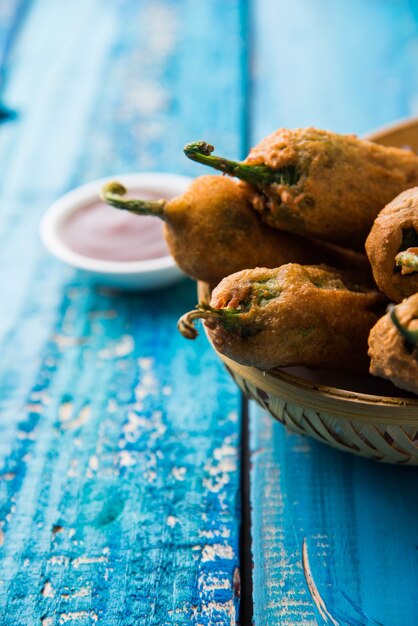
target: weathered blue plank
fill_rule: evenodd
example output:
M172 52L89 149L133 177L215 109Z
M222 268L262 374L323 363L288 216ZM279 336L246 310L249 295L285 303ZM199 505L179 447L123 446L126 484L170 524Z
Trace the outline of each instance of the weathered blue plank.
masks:
M255 79L253 139L257 140L279 127L322 126L340 132L365 133L401 117L418 114L418 105L415 89L418 78L418 4L412 0L384 0L380 2L356 0L346 3L329 0L300 0L290 4L280 0L258 0L254 4L254 37L256 48L254 55L254 75Z
M15 52L6 94L8 103L21 111L19 122L0 129L0 303L0 622L5 625L78 623L133 624L233 624L237 616L239 587L238 535L240 514L239 491L239 395L204 338L189 346L175 331L176 318L195 302L195 287L189 280L170 290L136 297L93 287L88 279L51 260L41 248L37 234L39 218L50 202L70 187L93 178L117 172L156 169L197 173L198 169L181 156L183 142L206 135L224 151L237 155L242 151L241 133L245 116L244 42L239 3L215 0L197 5L192 0L59 2L39 0L32 7Z
M405 626L415 623L416 597L414 589L418 574L417 543L418 502L412 496L418 476L416 469L380 465L341 453L307 438L288 433L268 416L252 406L253 504L253 537L255 624L301 624L333 623L330 617L324 619L327 611L338 624Z
M418 475L417 468L386 467L339 453L301 436L289 434L256 407L251 406L254 587L254 615L256 625L331 624L407 626L416 622L416 594L414 589L418 574L417 546L418 542L417 504L412 495ZM406 1L392 2L355 1L350 3L304 0L294 3L261 0L255 4L255 111L253 142L280 126L294 127L312 125L338 131L363 133L400 117L417 114L418 20L416 3Z

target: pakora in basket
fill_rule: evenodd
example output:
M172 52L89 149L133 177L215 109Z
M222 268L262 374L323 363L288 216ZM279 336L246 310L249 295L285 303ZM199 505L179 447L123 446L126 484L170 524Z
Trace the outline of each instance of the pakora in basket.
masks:
M246 268L263 267L276 267L289 262L312 263L328 262L339 267L365 268L368 264L366 256L271 228L263 222L252 208L247 190L232 179L219 176L204 176L194 180L183 195L167 200L146 200L126 198L127 190L118 182L107 183L103 188L101 196L104 201L117 208L127 210L139 215L154 215L164 221L164 232L168 247L178 266L190 277L216 285L225 276Z
M369 340L369 355L371 360L370 371L373 375L389 379L398 387L418 394L418 293L416 293L398 305L391 308L376 324L371 330Z
M203 141L188 144L184 149L186 155L192 159L239 178L250 185L252 206L261 214L264 221L275 228L324 240L350 248L362 249L373 222L381 209L398 194L408 188L418 184L418 157L412 151L383 146L360 139L353 135L342 135L312 128L290 130L281 128L267 137L251 150L247 158L241 163L212 155L214 148Z
M418 186L400 194L391 201L379 214L366 241L366 251L370 261L375 281L381 291L390 299L397 303L418 291Z
M275 269L258 268L239 272L227 277L214 289L210 303L200 303L196 309L179 319L179 330L185 337L192 338L198 335L193 322L198 318L203 318L212 342L218 351L240 363L266 369L295 365L304 365L310 367L334 367L357 371L367 371L369 365L367 355L367 339L370 330L382 313L383 296L355 275L325 266L303 266L296 264L288 264Z

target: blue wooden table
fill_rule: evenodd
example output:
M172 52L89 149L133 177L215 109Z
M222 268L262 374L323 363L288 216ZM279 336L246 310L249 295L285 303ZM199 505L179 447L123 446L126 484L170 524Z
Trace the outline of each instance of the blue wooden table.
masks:
M61 265L44 252L37 235L40 217L51 202L67 190L95 178L128 172L158 170L197 175L204 171L182 157L182 145L204 137L230 157L243 158L249 146L279 126L315 126L360 134L400 117L418 113L418 9L414 0L353 0L349 3L311 0L252 0L70 0L0 0L1 101L18 115L0 126L0 567L0 625L38 625L235 624L275 625L316 624L407 626L417 623L418 534L417 469L381 466L336 452L308 439L287 433L253 404L248 408L205 340L187 343L175 331L177 317L196 303L195 285L187 280L170 289L141 295L125 294L93 285L88 278Z

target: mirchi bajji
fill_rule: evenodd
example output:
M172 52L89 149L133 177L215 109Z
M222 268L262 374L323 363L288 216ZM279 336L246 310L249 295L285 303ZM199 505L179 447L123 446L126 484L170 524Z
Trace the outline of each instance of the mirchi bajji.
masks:
M204 176L194 180L184 194L169 200L146 200L126 198L127 190L118 182L107 183L103 188L101 194L102 199L112 206L141 215L154 215L164 221L164 234L171 254L180 268L190 277L207 282L213 285L219 283L222 278L239 270L258 266L275 267L289 262L306 263L328 262L343 267L365 267L369 264L365 255L356 254L291 234L272 229L264 223L252 208L247 191L235 180L219 176Z
M258 268L239 272L225 278L213 291L210 304L202 303L194 310L180 318L178 326L181 333L189 339L198 335L193 322L198 318L203 318L213 344L219 352L244 365L251 365L264 369L296 365L312 367L332 367L357 371L367 371L369 363L367 356L367 342L369 331L382 313L383 296L353 274L324 266L303 266L296 264L288 264L275 269Z
M370 374L388 379L398 387L418 394L418 292L390 309L375 325L371 330L369 338Z
M378 286L389 299L397 303L418 291L418 186L403 192L393 199L379 214L374 223L366 242L366 252L370 261L374 278Z
M363 249L365 240L378 213L390 200L406 189L418 184L418 156L411 151L393 147L386 147L360 139L353 135L342 135L312 128L290 130L281 128L267 137L251 150L247 158L241 163L212 155L214 148L203 141L187 144L184 149L186 155L191 159L215 168L248 183L252 190L251 200L254 207L271 227L316 238L354 249Z

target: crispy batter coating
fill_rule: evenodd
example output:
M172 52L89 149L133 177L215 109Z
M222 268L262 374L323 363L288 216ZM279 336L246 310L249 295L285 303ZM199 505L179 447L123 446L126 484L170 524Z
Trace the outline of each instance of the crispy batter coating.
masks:
M369 355L371 359L370 370L371 374L391 380L399 388L418 393L418 350L406 340L394 323L390 313L386 313L371 330L369 338ZM394 307L395 313L401 325L411 332L418 332L418 292Z
M271 228L262 222L259 215L253 210L246 190L233 179L219 176L204 176L194 180L185 194L168 201L164 210L164 232L171 253L179 267L187 274L193 278L216 285L226 276L240 270L259 266L268 267L276 267L289 262L304 263L316 263L325 262L332 263L340 267L367 268L368 262L363 255L353 255L351 251L339 250L330 246Z
M276 269L258 268L239 272L224 279L213 292L210 305L213 313L207 313L205 322L212 340L217 350L242 364L251 365L264 369L294 365L304 365L310 367L332 367L362 371L368 371L367 340L370 329L377 320L382 303L382 296L352 274L324 266L303 266L295 264L288 264Z
M252 199L253 205L261 214L266 222L274 227L296 233L305 234L355 249L362 249L373 222L381 209L401 191L418 184L418 157L411 151L378 145L350 135L342 135L312 128L294 130L280 129L263 140L252 149L245 162L254 165L264 164L276 170L294 168L291 184L274 184L261 190L253 188Z
M418 271L404 274L396 267L395 258L400 251L408 249L418 242L418 186L400 194L391 201L379 214L366 241L366 251L369 258L376 283L389 299L399 303L405 298L418 291Z

